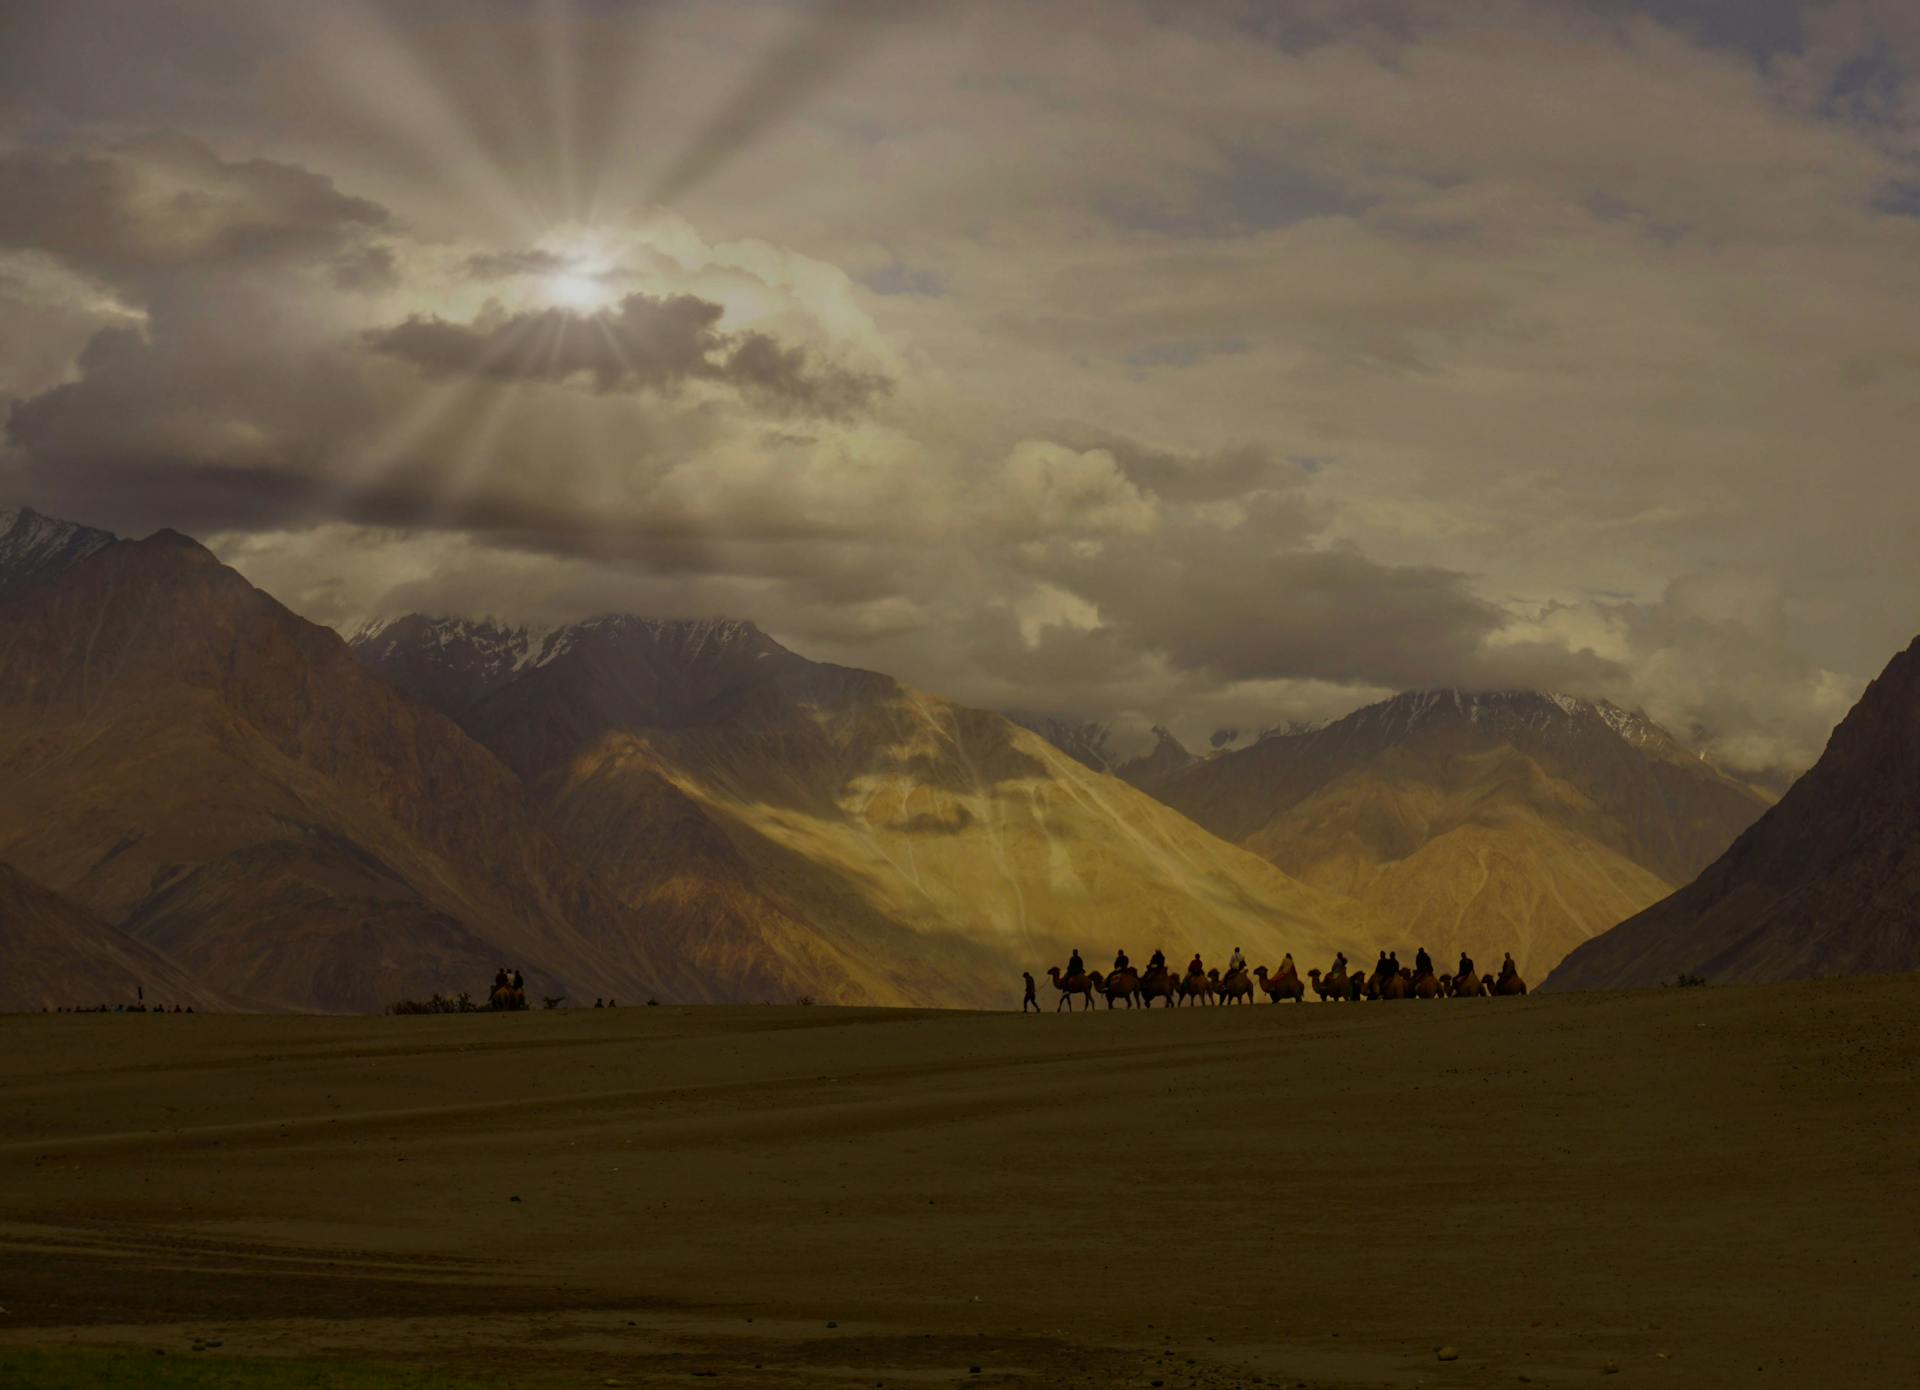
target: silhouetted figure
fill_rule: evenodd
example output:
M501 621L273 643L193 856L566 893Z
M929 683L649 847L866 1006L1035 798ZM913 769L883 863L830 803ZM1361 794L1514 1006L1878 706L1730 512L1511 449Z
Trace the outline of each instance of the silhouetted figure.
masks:
M603 1000L596 996L593 1007L596 1009L600 1009L605 1007Z
M1189 963L1187 970L1188 976L1204 976L1206 972L1200 953L1196 952Z
M1124 972L1130 968L1130 961L1124 949L1119 949L1116 954L1113 968L1115 973Z
M1422 947L1417 950L1413 977L1417 980L1424 976L1433 974L1433 962L1426 949Z
M1464 951L1460 955L1456 978L1462 978L1474 975L1475 971L1474 962Z
M524 990L524 979L520 970L516 968L513 972L511 984L513 989L518 990Z
M1023 972L1024 994L1022 1009L1023 1016L1027 1011L1029 1005L1036 1014L1040 1012L1037 1001L1035 980L1031 972Z
M1501 976L1503 980L1517 973L1517 968L1510 953L1505 953L1501 970Z
M1398 975L1402 968L1397 958L1397 951L1388 954L1385 965L1385 969L1388 975Z
M1071 954L1066 974L1069 979L1085 975L1085 967L1083 959L1077 947Z
M607 1006L610 1009L617 1008L617 1000L612 997L608 997Z
M503 990L509 986L509 975L503 964L497 971L493 983L494 989Z
M1240 947L1236 945L1234 949L1225 973L1229 975L1237 972L1244 971L1247 967L1246 959Z
M1156 949L1150 959L1149 970L1165 970L1167 963L1163 949Z

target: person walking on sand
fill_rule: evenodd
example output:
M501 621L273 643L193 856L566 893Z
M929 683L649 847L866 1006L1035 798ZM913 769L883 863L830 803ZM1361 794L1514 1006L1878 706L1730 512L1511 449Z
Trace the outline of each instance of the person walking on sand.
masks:
M1031 972L1023 972L1024 992L1022 1010L1023 1016L1030 1005L1034 1013L1041 1013L1037 1001L1035 980Z

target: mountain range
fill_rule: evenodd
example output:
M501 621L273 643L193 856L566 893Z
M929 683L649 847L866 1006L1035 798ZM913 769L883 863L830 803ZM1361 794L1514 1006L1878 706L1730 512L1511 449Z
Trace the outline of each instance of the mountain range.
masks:
M1273 727L1249 745L1225 731L1199 756L1159 729L1152 750L1119 757L1103 725L974 710L877 673L807 660L748 622L604 616L545 630L414 613L342 637L293 614L189 538L164 531L135 542L12 507L0 511L0 946L17 964L0 979L0 1009L125 998L128 980L201 1006L365 1011L436 991L480 993L500 963L525 969L535 996L979 1006L1011 1004L1021 971L1113 948L1313 961L1390 946L1518 958L1524 974L1568 987L1652 982L1683 970L1753 980L1911 963L1918 656L1900 657L1836 733L1826 759L1776 807L1640 715L1603 702L1538 692L1411 691L1326 724Z
M499 963L525 968L535 994L693 1000L820 998L855 1003L979 1005L1014 1000L1020 973L1129 936L1140 950L1353 953L1377 933L1358 906L1304 885L995 714L967 709L875 673L807 661L747 623L600 618L539 635L417 616L358 633L353 645L288 611L190 539L169 531L128 542L28 514L0 608L0 858L35 904L32 921L100 922L221 997L264 1008L375 1010L405 995L482 990ZM119 985L121 962L65 975L78 1004ZM37 1006L41 995L0 993L0 1006Z
M1122 933L1140 949L1217 952L1235 945L1276 961L1287 949L1325 956L1370 941L1376 926L1356 905L1302 885L999 715L963 707L876 673L808 661L748 623L603 617L538 635L489 624L412 616L358 633L353 649L400 689L443 710L522 779L553 836L702 971L776 998L797 990L855 1002L1004 1002L1021 969L1108 947Z

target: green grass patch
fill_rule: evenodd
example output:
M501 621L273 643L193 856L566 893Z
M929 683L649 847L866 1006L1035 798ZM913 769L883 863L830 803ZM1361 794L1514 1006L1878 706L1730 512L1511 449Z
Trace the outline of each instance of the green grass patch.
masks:
M0 1385L13 1390L479 1390L488 1383L422 1368L345 1362L229 1357L218 1349L196 1352L75 1347L56 1349L0 1348Z

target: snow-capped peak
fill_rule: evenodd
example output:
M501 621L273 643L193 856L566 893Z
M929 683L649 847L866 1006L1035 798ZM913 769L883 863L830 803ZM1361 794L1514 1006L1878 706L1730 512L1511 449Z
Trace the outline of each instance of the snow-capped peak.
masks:
M112 533L45 516L29 508L14 504L0 505L0 591L53 575L118 539Z

